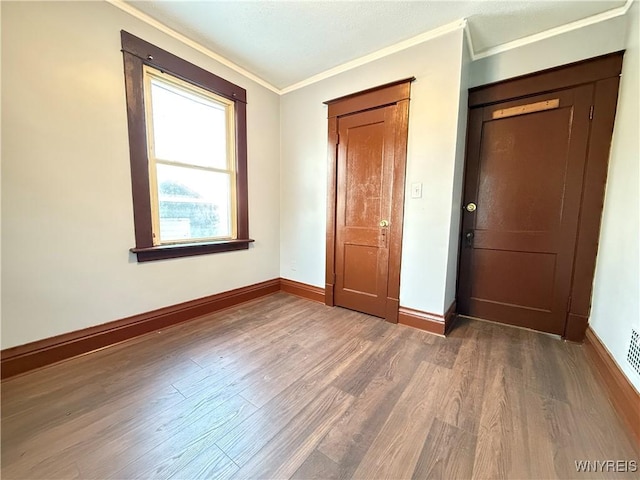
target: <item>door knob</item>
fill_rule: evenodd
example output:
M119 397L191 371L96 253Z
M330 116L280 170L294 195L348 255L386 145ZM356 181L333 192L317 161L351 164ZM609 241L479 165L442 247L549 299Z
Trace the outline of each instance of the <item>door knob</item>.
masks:
M387 227L389 226L389 222L386 220L382 220L379 222L379 226L382 227Z
M475 203L471 202L464 207L468 212L473 212L475 211L477 207Z

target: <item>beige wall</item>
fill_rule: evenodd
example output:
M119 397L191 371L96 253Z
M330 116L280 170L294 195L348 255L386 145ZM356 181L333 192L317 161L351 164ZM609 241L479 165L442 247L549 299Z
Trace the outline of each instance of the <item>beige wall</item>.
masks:
M627 359L632 327L640 334L640 149L639 131L640 85L639 64L640 56L639 5L635 2L628 15L629 27L621 81L608 175L592 302L591 325L619 365L640 392L640 374L633 369Z
M266 280L279 276L279 97L271 92L110 5L103 2L2 2L2 349ZM139 264L128 251L134 244L126 112L120 34L122 28L248 89L249 204L251 235L256 241L251 250Z
M282 96L281 103L281 276L324 288L327 156L327 110L321 102L403 78L416 76L411 88L406 184L423 182L423 197L416 200L406 194L402 261L400 302L402 306L442 314L448 306L445 302L450 242L452 221L457 222L452 192L458 191L462 176L456 177L456 161L462 162L458 137L463 33L461 29Z
M457 134L455 157L455 163L453 175L453 188L451 194L451 219L449 229L449 243L446 276L444 310L446 311L456 298L460 233L462 212L464 165L465 164L468 103L469 71L471 64L470 54L467 42L463 43L462 59L460 75Z
M551 37L498 54L474 61L470 67L469 86L473 87L578 61L625 49L627 22L627 16L620 16L575 30Z

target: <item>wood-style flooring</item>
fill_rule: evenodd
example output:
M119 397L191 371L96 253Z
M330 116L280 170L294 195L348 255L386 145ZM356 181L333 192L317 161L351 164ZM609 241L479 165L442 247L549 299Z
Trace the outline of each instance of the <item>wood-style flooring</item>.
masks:
M340 308L331 308L280 292L185 324L2 382L2 478L160 478L428 479L501 478L638 478L638 473L577 473L575 460L638 461L638 452L589 367L582 347L542 334L489 323L460 319L450 337L444 338Z

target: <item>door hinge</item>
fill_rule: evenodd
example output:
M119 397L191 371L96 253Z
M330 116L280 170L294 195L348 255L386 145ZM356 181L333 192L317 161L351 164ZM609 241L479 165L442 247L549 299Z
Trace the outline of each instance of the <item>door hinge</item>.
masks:
M569 296L567 302L567 306L566 311L569 312L570 312L572 303L572 298L573 297Z
M336 144L340 144L340 134L338 134L340 133L336 134Z
M591 120L593 119L594 109L594 105L592 105L590 106L589 119Z

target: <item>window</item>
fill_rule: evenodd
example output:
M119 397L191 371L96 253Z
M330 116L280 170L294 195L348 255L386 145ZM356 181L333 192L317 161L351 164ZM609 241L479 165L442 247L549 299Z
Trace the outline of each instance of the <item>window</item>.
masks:
M222 240L235 238L236 227L235 206L235 138L233 102L187 83L151 67L144 66L145 116L147 131L147 149L151 190L153 244L157 245L204 240Z
M251 240L248 235L246 155L246 90L123 31L121 35L125 71L136 246L130 250L136 254L139 262L243 249L247 249Z

